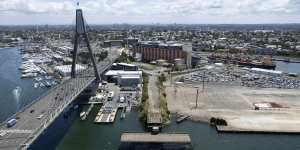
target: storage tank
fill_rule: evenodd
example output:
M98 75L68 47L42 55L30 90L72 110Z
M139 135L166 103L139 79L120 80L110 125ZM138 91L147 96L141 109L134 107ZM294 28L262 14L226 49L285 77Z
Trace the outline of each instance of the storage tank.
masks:
M179 58L175 59L174 58L175 65L185 65L185 63L183 59Z
M136 53L135 56L135 60L137 61L141 61L142 59L142 54L140 53Z
M160 59L156 61L158 63L156 64L162 66L163 64L167 62L167 61L163 59Z
M186 66L184 59L178 58L176 59L174 59L174 63L176 68L180 70L184 69Z

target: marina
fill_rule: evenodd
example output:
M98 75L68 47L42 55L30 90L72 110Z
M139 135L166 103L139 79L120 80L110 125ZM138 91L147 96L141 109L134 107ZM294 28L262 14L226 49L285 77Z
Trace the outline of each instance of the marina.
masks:
M23 136L19 138L19 133L9 133L2 137L4 139L0 141L0 148L28 149L32 142L36 140L43 131L54 122L57 117L66 109L71 106L72 108L73 100L82 92L96 79L93 77L88 78L82 78L70 79L62 84L56 86L46 93L35 100L34 100L28 105L20 110L18 110L16 114L10 117L9 119L17 119L16 123L10 128L20 130L33 130L33 133L28 133ZM111 60L107 60L99 63L99 70L102 72L108 68L112 65ZM6 127L1 126L1 129L6 128ZM117 58L111 57L112 60ZM76 109L75 105L72 109ZM86 70L88 74L89 70ZM42 84L46 87L47 85Z

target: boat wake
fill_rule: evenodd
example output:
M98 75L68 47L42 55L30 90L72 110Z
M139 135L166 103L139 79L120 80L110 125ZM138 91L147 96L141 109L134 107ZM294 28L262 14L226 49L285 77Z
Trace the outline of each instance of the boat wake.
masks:
M13 97L15 102L16 102L17 110L19 110L20 104L20 95L21 97L22 88L18 86L16 88L12 90Z

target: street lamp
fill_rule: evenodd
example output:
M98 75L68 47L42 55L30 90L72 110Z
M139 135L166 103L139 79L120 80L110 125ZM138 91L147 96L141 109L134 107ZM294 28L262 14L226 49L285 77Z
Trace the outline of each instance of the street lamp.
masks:
M197 89L196 96L195 105L196 103L195 108L199 107L198 106L198 102L199 92L199 87L197 86L195 86L193 87Z

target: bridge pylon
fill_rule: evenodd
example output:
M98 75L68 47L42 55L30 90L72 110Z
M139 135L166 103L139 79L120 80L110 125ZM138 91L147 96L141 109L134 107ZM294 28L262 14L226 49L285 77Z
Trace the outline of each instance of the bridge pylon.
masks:
M85 22L83 17L83 13L81 9L76 9L76 24L75 29L74 46L72 60L71 74L71 78L76 78L76 72L77 54L78 46L81 40L86 44L89 54L90 59L91 59L94 70L95 75L97 83L98 82L100 82L100 78L101 79L98 71L97 68L96 62L90 44L86 30L86 27Z

